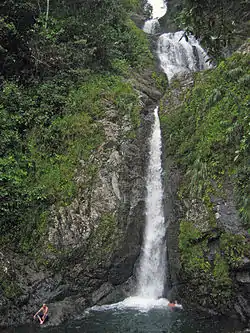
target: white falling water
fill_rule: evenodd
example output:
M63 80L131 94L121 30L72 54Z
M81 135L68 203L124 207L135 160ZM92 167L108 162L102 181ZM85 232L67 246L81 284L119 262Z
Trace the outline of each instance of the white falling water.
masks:
M166 252L165 235L166 229L162 204L163 198L163 192L161 176L162 171L161 166L161 137L160 124L158 116L158 106L154 112L155 118L150 145L150 152L147 179L146 218L146 225L144 237L144 243L140 260L140 264L138 276L137 296L145 302L146 299L156 300L163 296L166 268ZM191 35L187 41L183 36L184 32L180 31L175 33L167 33L160 36L158 42L158 49L157 51L161 66L170 81L175 74L185 72L196 71L208 68L207 56L196 39ZM159 23L157 19L165 14L167 8L164 0L147 0L153 7L153 18L147 22L144 27L144 31L150 33L154 33ZM158 304L158 301L153 301L151 305ZM135 298L132 298L131 303L135 302Z
M146 21L143 28L144 32L149 33L147 34L152 34L156 33L159 29L160 27L158 19L163 16L164 16L167 10L167 8L166 4L164 0L148 0L147 2L151 5L153 9L152 14L152 19Z
M169 300L161 298L164 292L166 253L166 249L165 234L166 230L164 218L163 205L162 167L161 166L161 136L160 123L158 115L158 107L155 107L154 114L155 118L150 141L149 162L147 174L146 220L146 226L144 236L144 241L138 274L138 280L136 296L127 298L123 301L110 305L96 306L91 308L91 311L104 311L112 309L117 309L122 310L128 308L134 308L144 312L154 308L159 308L168 309Z
M163 191L161 179L161 137L160 124L158 116L158 106L154 112L155 119L150 144L150 152L147 179L146 220L146 225L144 237L144 243L138 273L137 296L127 298L123 301L115 304L94 307L93 310L100 311L112 309L122 309L130 307L146 311L152 308L163 308L167 309L168 300L160 297L163 295L166 269L166 251L165 234L166 230L162 203L163 199ZM207 57L205 53L195 38L190 36L188 42L182 37L184 32L180 31L175 33L165 33L159 37L157 53L163 70L170 81L175 74L205 69L210 67L206 61ZM155 33L158 29L159 25L158 18L162 17L166 13L167 7L164 0L147 0L153 6L153 18L145 23L143 30L147 33Z
M160 26L159 22L157 18L153 18L155 19L151 19L145 22L143 29L143 31L147 33L148 34L153 34L157 33L158 29L159 31Z
M153 10L152 13L152 17L155 18L160 18L164 16L167 10L167 6L165 0L147 0L147 2L151 5Z
M165 250L166 246L165 241L165 225L163 207L162 203L163 199L161 156L161 136L160 123L158 115L158 107L156 107L154 111L155 120L152 132L152 136L150 142L149 163L147 175L147 186L146 209L146 225L144 237L144 246L143 246L138 277L138 287L137 294L138 296L152 299L157 299L162 296L164 290L165 274Z
M195 37L191 36L188 37L188 41L183 37L184 31L179 31L174 33L167 33L163 34L159 37L158 44L158 49L157 51L161 66L163 70L167 76L170 81L174 75L178 73L182 73L201 70L209 68L208 58L206 54L199 44Z

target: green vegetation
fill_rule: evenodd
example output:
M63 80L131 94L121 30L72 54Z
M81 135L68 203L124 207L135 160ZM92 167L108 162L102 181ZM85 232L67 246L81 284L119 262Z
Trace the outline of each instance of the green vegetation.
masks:
M185 270L193 276L200 277L203 275L206 276L210 269L210 264L204 256L204 252L207 246L207 240L197 243L201 236L201 234L199 230L193 226L193 224L187 221L182 221L180 225L179 247L181 251L182 255L182 262L185 266Z
M96 155L99 147L105 140L102 122L109 107L116 108L120 122L125 114L132 121L131 139L139 124L139 100L129 81L132 71L139 71L148 66L152 66L153 60L145 34L132 22L129 16L132 11L141 11L143 2L135 0L113 0L95 1L83 0L73 3L69 0L62 2L58 0L51 2L47 16L46 0L42 2L30 0L20 1L5 0L0 6L0 65L2 69L0 103L0 137L1 141L0 172L1 188L0 226L1 230L0 244L22 244L19 248L24 251L31 251L47 228L48 210L51 205L60 206L68 205L77 194L78 188L74 180L81 162L84 166L85 178L92 180L99 168L95 158L89 163L90 157Z
M236 54L222 63L215 69L195 75L195 85L184 97L184 103L177 108L174 112L161 115L163 134L167 144L169 155L174 154L185 175L184 195L201 198L205 201L209 194L218 192L223 196L223 184L230 179L234 186L238 210L246 226L250 226L250 205L249 201L250 189L248 180L250 176L249 160L250 152L249 101L248 88L245 81L249 75L249 55Z
M185 267L186 274L187 273L198 278L206 278L206 274L213 272L213 276L214 282L227 283L229 282L229 268L239 267L244 256L249 254L249 249L243 236L241 235L235 235L228 233L222 233L220 237L219 246L217 249L215 257L213 261L209 261L208 257L209 251L208 244L211 234L204 235L189 221L181 221L180 226L179 247L182 254L182 262Z
M167 77L162 71L161 73L153 72L152 75L152 79L155 81L156 85L157 88L164 93L167 87L168 83Z
M215 284L219 287L224 286L229 288L232 283L232 281L229 275L229 266L226 259L221 256L220 254L216 253L214 264L213 277L214 275Z
M18 284L15 280L15 277L13 273L12 268L10 265L10 262L4 263L4 260L1 260L0 277L0 289L4 296L9 299L14 299L22 294L22 291Z
M242 263L242 259L243 259L245 255L249 255L250 246L247 246L245 241L245 237L241 235L233 235L229 233L223 233L220 239L220 248L225 258L225 259L230 267L237 268Z
M210 250L208 244L210 234L205 236L189 221L181 221L180 228L179 245L181 252L181 261L183 269L183 278L188 280L190 289L194 288L192 295L192 302L204 305L204 301L206 302L206 306L211 307L215 306L218 308L223 307L230 302L233 294L232 281L230 274L230 264L222 249L217 248L214 258L209 257Z
M162 132L167 149L166 153L172 157L183 173L182 183L179 189L179 198L188 205L187 210L191 211L192 219L183 220L180 225L179 244L182 268L182 278L188 280L194 303L224 310L230 303L235 293L232 271L242 265L244 256L250 256L250 247L245 236L230 233L218 228L215 217L213 197L228 199L228 192L232 193L243 226L248 230L250 225L250 189L249 185L250 171L250 131L249 94L247 84L250 72L249 67L249 55L237 53L226 60L221 62L217 68L200 73L193 74L194 82L192 87L183 87L177 79L171 83L172 90L167 91L161 105L161 116ZM196 205L201 209L195 218L194 212ZM176 106L176 99L177 91L179 100Z
M22 292L20 288L17 284L17 283L8 279L1 281L1 288L3 291L5 297L9 299L14 299L22 294Z
M204 300L207 306L217 307L223 309L225 305L230 303L234 294L233 283L231 273L232 269L239 267L242 263L243 256L249 256L250 250L250 246L246 242L244 236L227 233L218 234L219 242L213 244L215 253L211 255L211 247L208 243L211 239L212 233L203 234L195 227L191 221L181 221L180 225L179 246L181 253L181 261L183 269L183 278L188 280L190 289L197 288L192 294L193 302L204 305ZM209 291L209 298L207 294Z
M179 27L180 27L186 31L186 39L190 33L191 33L201 40L202 45L205 47L211 57L217 60L225 57L228 52L234 50L242 44L249 36L249 4L248 0L195 0L184 0L179 4L177 6L178 10L173 14Z
M90 244L90 248L88 249L88 253L89 263L96 265L105 265L110 258L113 249L115 244L114 242L118 242L117 235L118 237L116 221L116 216L108 213L102 216L98 225L97 229L92 232Z

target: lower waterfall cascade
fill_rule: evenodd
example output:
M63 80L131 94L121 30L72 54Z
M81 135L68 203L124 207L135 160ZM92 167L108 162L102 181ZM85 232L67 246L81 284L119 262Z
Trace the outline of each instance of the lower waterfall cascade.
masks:
M154 111L154 117L155 119L150 142L149 163L147 175L147 186L146 209L146 225L144 237L144 244L141 257L138 278L138 286L137 295L143 297L157 299L163 295L165 278L165 261L166 255L165 232L165 225L163 208L162 204L163 196L162 175L161 158L161 136L160 123L158 115L158 107L156 107Z
M166 243L165 241L166 227L163 209L163 193L161 159L161 134L160 123L158 115L158 106L154 111L154 124L152 130L152 135L150 141L149 163L147 177L146 217L146 222L142 252L138 271L136 296L147 299L157 300L163 297L167 264L166 259ZM184 31L179 31L175 33L164 33L158 38L157 53L160 63L162 69L167 76L169 81L172 79L175 74L201 70L209 67L206 54L197 41L192 35L187 41L184 37ZM153 34L157 29L159 25L158 18L164 15L166 11L166 2L158 0L157 3L153 1L148 2L153 6L153 18L145 22L143 30L147 33Z

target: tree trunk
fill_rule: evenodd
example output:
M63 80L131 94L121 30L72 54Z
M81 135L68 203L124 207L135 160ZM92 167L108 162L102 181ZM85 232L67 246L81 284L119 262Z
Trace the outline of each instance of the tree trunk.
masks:
M46 16L45 24L45 28L47 29L47 25L49 16L49 0L47 0Z

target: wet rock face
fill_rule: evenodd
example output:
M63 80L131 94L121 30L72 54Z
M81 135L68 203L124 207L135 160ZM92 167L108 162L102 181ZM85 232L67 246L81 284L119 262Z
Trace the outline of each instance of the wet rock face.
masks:
M213 203L214 207L215 216L217 223L217 225L228 232L235 233L243 233L244 231L239 214L236 208L234 197L234 190L232 184L228 183L225 183L223 189L226 197L222 198L216 197L212 195L211 198L211 202Z
M46 325L56 325L80 312L88 307L98 303L117 301L129 294L135 283L133 277L134 265L140 253L144 223L145 193L145 175L147 163L148 142L154 117L152 113L157 100L161 94L156 88L149 71L145 77L135 76L131 82L141 99L140 124L136 131L132 130L133 125L129 117L125 115L121 116L113 105L107 105L106 117L101 121L105 136L103 144L93 153L88 162L80 161L81 165L75 179L78 185L78 191L76 197L70 205L65 207L52 207L48 220L48 228L38 249L39 257L36 261L32 256L28 257L15 253L14 249L0 253L0 278L1 286L5 283L5 289L0 287L0 326L16 325L33 321L33 315L45 301L49 305L50 319ZM7 285L11 279L13 284Z
M168 157L165 157L163 166L165 171L164 174L164 205L165 219L167 227L166 237L167 253L167 258L168 266L166 270L166 274L167 278L165 289L167 294L165 295L169 299L176 299L176 284L179 279L180 269L180 253L178 245L179 223L179 218L181 215L180 207L180 203L178 199L177 191L180 184L181 179L181 175L179 171L176 167L172 159ZM168 149L164 146L164 150Z

